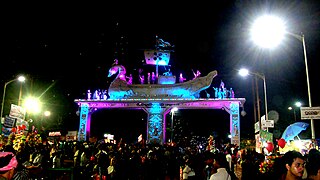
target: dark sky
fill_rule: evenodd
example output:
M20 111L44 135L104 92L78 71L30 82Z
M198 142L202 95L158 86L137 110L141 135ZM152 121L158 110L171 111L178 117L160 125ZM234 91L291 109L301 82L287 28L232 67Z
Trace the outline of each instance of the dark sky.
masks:
M213 86L219 86L220 80L224 81L227 88L233 87L237 97L246 98L245 109L247 115L241 118L241 132L251 131L253 119L253 104L251 78L244 79L237 74L237 70L243 67L247 67L256 72L264 73L267 80L268 110L278 111L280 115L279 122L291 117L286 107L291 106L298 100L302 102L304 106L308 105L306 77L303 55L302 43L292 37L287 37L284 43L274 50L260 49L250 41L248 30L254 19L264 13L276 14L286 20L290 32L297 33L304 32L306 41L312 101L314 107L319 106L320 102L319 93L319 56L317 52L319 45L320 2L316 1L236 1L219 1L184 4L160 3L116 4L76 4L72 5L46 4L39 4L33 7L18 5L8 7L2 12L0 40L1 52L0 81L2 85L20 73L28 75L28 80L23 88L23 95L30 93L42 97L46 107L55 111L56 117L70 122L70 128L77 127L78 119L76 115L77 108L73 100L85 97L86 90L90 89L105 88L107 80L106 74L115 57L119 59L129 72L136 73L137 69L143 66L143 49L153 49L156 35L176 46L171 55L171 71L177 76L181 71L189 79L193 78L192 70L198 69L204 75L213 70L218 70L218 75L213 82ZM18 84L12 84L7 90L7 97L11 103L15 101ZM259 89L261 101L261 115L264 111L262 79L259 83ZM213 89L208 89L209 94L213 94ZM212 122L212 126L220 126Z

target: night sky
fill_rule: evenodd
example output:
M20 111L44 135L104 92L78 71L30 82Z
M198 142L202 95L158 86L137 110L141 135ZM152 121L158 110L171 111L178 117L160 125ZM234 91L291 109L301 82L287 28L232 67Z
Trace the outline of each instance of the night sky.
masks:
M18 5L7 7L1 19L1 29L0 38L1 52L0 81L3 87L5 82L15 78L19 74L26 74L28 79L23 86L23 98L30 94L41 97L45 108L53 112L50 121L65 122L68 130L78 130L79 118L76 113L78 109L73 100L85 98L87 89L106 88L108 81L107 72L116 57L126 68L128 73L137 74L137 70L143 66L143 49L154 49L156 35L174 45L174 50L171 54L170 67L174 75L184 74L187 79L193 79L192 70L200 70L203 76L213 70L218 70L218 76L212 81L212 86L218 87L222 80L227 88L233 88L236 97L246 98L245 109L247 115L241 118L241 137L253 137L253 107L252 78L241 78L236 71L242 67L247 67L253 71L265 74L267 83L268 110L279 112L278 126L285 127L294 115L286 109L297 101L301 101L304 106L308 106L308 100L305 65L303 55L302 43L289 35L277 49L271 50L261 49L250 40L249 28L254 19L260 15L266 13L275 14L285 19L289 31L298 34L302 31L305 35L309 70L309 74L313 108L320 105L319 69L319 43L320 3L316 1L237 1L218 1L175 5L170 3L124 4L115 5L107 4L79 4L72 6L53 4L39 4L33 7ZM94 116L100 120L93 120L95 132L104 131L124 130L134 136L143 130L146 118L144 113L119 110L107 110ZM218 122L225 116L225 112L210 112L198 110L191 113L180 112L188 114L184 117L193 124L196 132L202 129L209 132L228 127ZM19 83L12 83L7 87L6 104L17 102ZM261 115L264 115L263 85L260 79L259 84L259 90L261 101ZM206 91L213 96L214 90L211 88ZM119 116L119 120L115 121L111 116ZM320 134L316 128L316 138ZM197 123L197 119L201 119L201 123ZM319 126L318 119L314 123ZM112 121L116 122L112 128ZM5 112L9 111L6 106ZM106 128L101 131L100 127ZM104 126L99 125L100 121Z

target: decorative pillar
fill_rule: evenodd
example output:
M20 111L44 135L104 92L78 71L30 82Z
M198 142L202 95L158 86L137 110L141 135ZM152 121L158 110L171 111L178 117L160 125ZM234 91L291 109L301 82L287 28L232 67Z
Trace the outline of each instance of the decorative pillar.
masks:
M166 136L165 138L166 131L166 127L165 123L166 121L165 119L166 109L161 107L162 106L158 103L153 103L152 102L151 107L142 108L144 109L144 111L148 113L147 128L147 135L146 142L148 143L155 144L159 144L163 145L165 142Z
M80 107L80 121L78 135L78 141L85 141L89 139L90 135L90 131L91 117L90 108L88 104L86 103L82 103Z
M239 107L239 103L237 102L233 102L231 103L230 104L230 126L231 142L232 144L236 144L240 146L240 126Z

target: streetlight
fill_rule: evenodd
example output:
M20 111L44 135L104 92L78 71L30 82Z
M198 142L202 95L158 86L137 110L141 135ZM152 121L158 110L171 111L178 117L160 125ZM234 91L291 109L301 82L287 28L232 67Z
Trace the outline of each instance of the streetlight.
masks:
M267 99L267 94L266 79L264 74L255 72L250 72L246 69L243 68L239 70L239 74L242 76L246 76L252 74L250 75L255 75L257 77L261 78L263 80L264 86L264 96L265 112L265 120L268 120ZM258 117L259 119L259 126L261 130L262 126L261 128L261 122L260 117Z
M45 111L44 114L44 116L48 117L49 115L50 117L51 113L50 111Z
M3 115L4 105L5 99L6 89L7 85L14 81L19 80L17 81L23 82L25 81L25 77L23 76L18 76L20 77L11 80L7 82L5 82L4 87L1 106L1 111L0 120L1 118L0 127L0 134L2 134L2 121ZM20 87L19 100L20 102L21 89Z
M25 107L28 113L36 114L40 112L41 110L41 103L39 99L40 98L30 97L32 96L28 97L27 97L24 103L24 107Z
M18 76L20 77L11 80L7 82L5 82L4 87L2 99L1 112L0 118L1 117L2 119L3 115L3 112L5 99L6 89L7 85L8 85L12 82L16 81L17 80L21 82L24 82L25 81L25 77L23 76ZM20 97L21 93L21 92L19 94L19 98L22 98ZM21 89L19 90L21 91Z
M27 114L27 118L26 119L32 118L31 117L31 115L34 114L34 115L40 113L41 111L41 107L42 109L40 99L35 97L30 96L26 98L24 102L23 106L26 110ZM34 120L30 119L31 122ZM36 124L36 121L35 122Z
M288 106L288 110L291 110L289 111L293 110L294 115L294 119L296 122L296 113L295 108L294 108L290 106L289 108ZM300 102L296 102L295 105L297 107L301 107L302 105L302 103Z
M51 112L47 110L48 111L44 111L41 116L41 129L45 128L43 126L44 115L46 118L49 117L51 114Z
M292 36L302 42L304 57L306 73L307 82L308 94L309 107L312 107L311 96L309 78L308 67L306 49L304 35L302 32L300 35L296 34L286 31L285 26L282 20L279 18L272 16L266 15L257 19L253 25L251 31L253 40L259 45L263 47L270 48L274 47L280 43L285 35L289 35ZM313 119L309 119L311 120L311 124L312 140L315 140L315 134L314 123Z
M173 107L171 110L171 144L173 141L173 121L174 113L179 109L177 107Z

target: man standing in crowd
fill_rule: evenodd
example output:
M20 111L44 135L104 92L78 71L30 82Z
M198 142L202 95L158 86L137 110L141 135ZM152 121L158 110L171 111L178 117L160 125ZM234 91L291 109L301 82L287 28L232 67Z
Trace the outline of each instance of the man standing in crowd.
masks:
M287 171L285 175L282 176L282 179L289 180L291 180L302 179L304 172L305 165L305 161L303 156L300 152L293 150L285 153L283 157L282 156L284 164Z
M306 169L307 175L307 180L319 180L320 178L320 153L319 151L315 149L311 149L308 154L307 157Z

